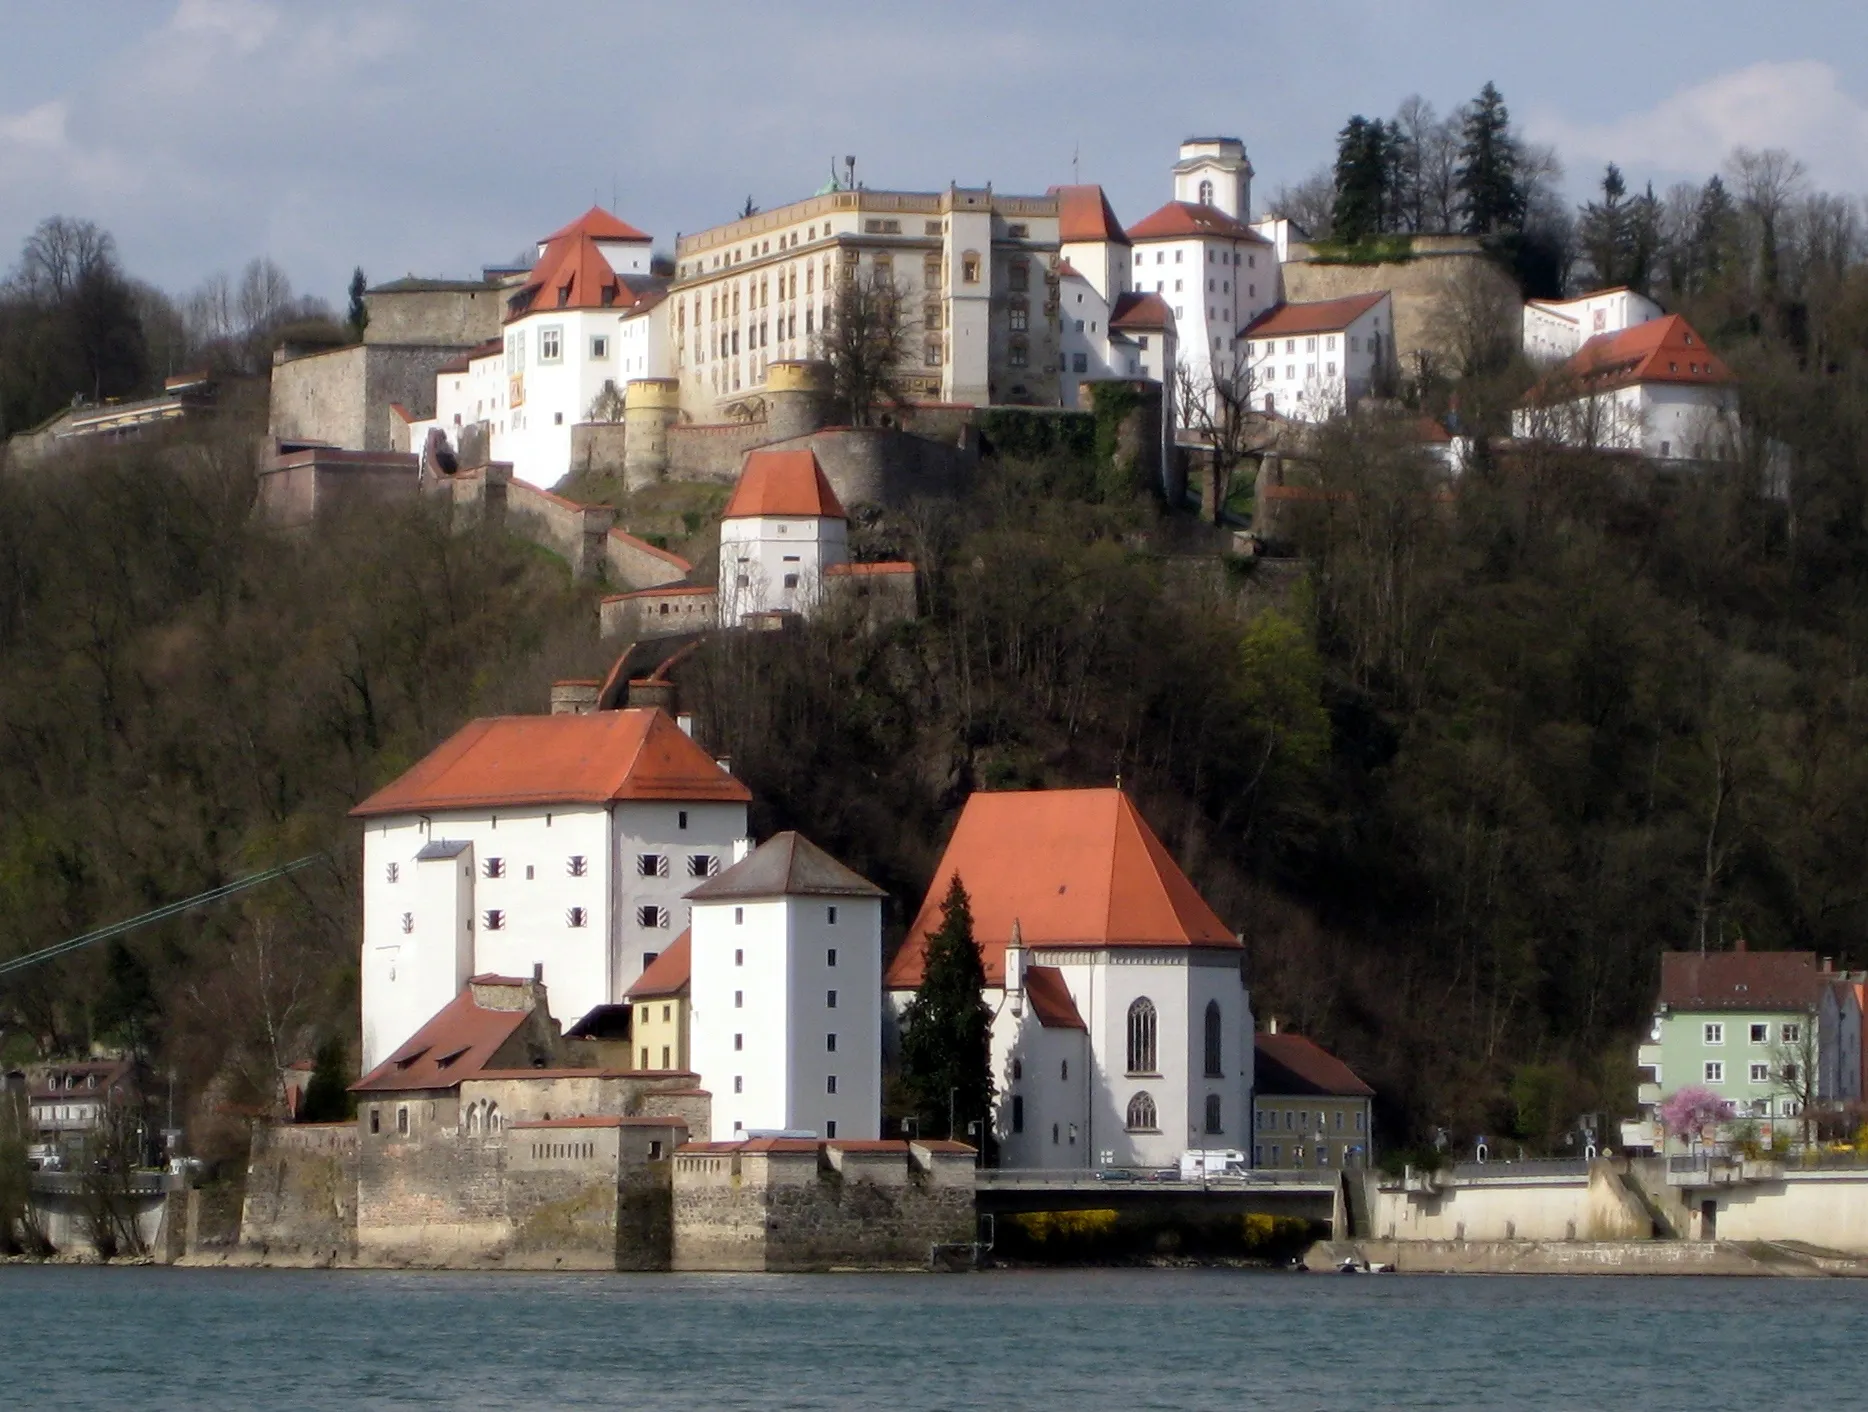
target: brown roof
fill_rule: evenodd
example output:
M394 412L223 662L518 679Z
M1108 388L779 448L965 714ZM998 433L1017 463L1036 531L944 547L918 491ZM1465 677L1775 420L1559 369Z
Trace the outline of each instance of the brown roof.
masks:
M1057 199L1059 210L1059 238L1061 244L1105 242L1128 246L1131 242L1114 213L1100 184L1053 186L1049 193Z
M775 835L733 866L687 893L686 898L698 902L790 896L883 898L885 892L851 870L794 830Z
M538 312L562 309L631 308L639 303L638 291L616 274L596 242L607 239L648 240L647 236L594 206L588 213L550 236L534 267L508 301L508 322Z
M465 1079L482 1076L484 1067L527 1019L528 1009L485 1009L477 1004L471 988L464 990L378 1066L350 1088L359 1093L455 1088Z
M1207 237L1219 237L1261 244L1271 243L1247 225L1229 216L1215 207L1173 200L1128 229L1131 240Z
M691 957L691 929L684 929L674 942L651 963L625 993L625 1000L679 995L687 991L690 981Z
M1819 970L1814 952L1762 952L1736 951L1706 954L1673 952L1663 953L1659 1005L1672 1010L1805 1010L1818 1004L1823 986L1837 977Z
M1241 331L1241 337L1301 335L1341 331L1388 298L1386 291L1323 301L1280 304L1258 316Z
M828 482L813 452L807 449L787 451L753 451L748 454L737 485L723 513L723 519L763 516L845 519L849 518Z
M1240 943L1202 898L1124 793L1106 789L974 793L967 801L916 919L888 972L886 985L899 989L920 985L928 940L937 926L951 878L958 872L970 896L975 933L989 984L1003 985L1005 950L1016 922L1026 948L1137 947L1211 947L1238 950Z
M880 562L845 563L828 566L824 571L825 576L854 576L861 577L882 575L911 574L917 572L914 563L899 561Z
M658 1117L603 1115L590 1115L514 1122L506 1126L515 1129L658 1127L677 1127L685 1130L688 1125L685 1120L677 1117Z
M510 806L607 802L613 800L750 801L749 791L715 762L663 712L653 707L582 714L489 718L471 722L406 773L353 808L352 817Z
M1024 983L1034 1016L1044 1028L1088 1030L1059 969L1048 966L1026 966Z
M1110 315L1109 326L1112 330L1171 330L1175 325L1170 306L1157 294L1130 291L1119 295Z
M1255 1091L1262 1095L1308 1095L1358 1097L1374 1097L1374 1091L1340 1060L1304 1036L1286 1032L1261 1033L1256 1036Z
M1716 386L1734 381L1730 371L1680 315L1668 315L1616 333L1600 334L1588 340L1574 355L1534 387L1528 397L1533 401L1556 395L1599 392L1651 382Z

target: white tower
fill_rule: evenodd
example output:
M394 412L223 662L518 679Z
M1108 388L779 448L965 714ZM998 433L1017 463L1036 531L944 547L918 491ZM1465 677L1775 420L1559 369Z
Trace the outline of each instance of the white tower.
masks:
M1174 167L1175 200L1214 207L1237 221L1249 221L1251 180L1254 174L1242 142L1235 137L1188 138L1180 146L1180 156Z
M810 615L821 598L824 570L847 561L847 515L809 449L789 451L753 451L747 455L739 482L725 510L720 528L719 619L722 626L737 626L749 615L777 610Z
M711 1130L717 1140L753 1131L800 1131L834 1139L876 1139L880 1132L881 900L886 894L795 832L784 832L691 893L690 1062L712 1099Z

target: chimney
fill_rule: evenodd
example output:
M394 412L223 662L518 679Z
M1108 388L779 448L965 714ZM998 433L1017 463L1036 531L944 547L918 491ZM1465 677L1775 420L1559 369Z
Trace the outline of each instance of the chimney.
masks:
M1748 947L1746 939L1741 935L1735 940L1734 950L1738 953L1747 953Z
M676 715L676 722L681 731L691 739L694 737L694 714L685 712Z
M550 711L552 715L567 714L592 714L596 709L602 683L592 680L563 680L553 683L550 693Z
M655 708L665 711L673 711L676 695L676 687L674 682L652 678L633 679L628 683L627 692L628 705L632 708Z
M1833 957L1829 956L1821 957L1821 971L1825 974L1830 974L1833 970Z

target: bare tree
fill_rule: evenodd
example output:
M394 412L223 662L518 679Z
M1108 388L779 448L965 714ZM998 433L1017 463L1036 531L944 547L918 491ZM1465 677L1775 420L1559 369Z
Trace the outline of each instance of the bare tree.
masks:
M1816 1032L1817 1014L1812 1010L1800 1020L1776 1023L1770 1051L1770 1071L1772 1083L1782 1097L1794 1105L1804 1148L1809 1147L1822 1099L1818 1037Z
M60 301L74 292L86 276L115 265L114 237L90 221L58 216L43 220L23 246L19 270L20 281L30 293Z
M269 258L257 257L248 263L241 276L237 296L237 311L241 336L252 343L262 339L294 312L292 286L283 269Z
M1252 399L1257 380L1247 358L1235 354L1217 356L1203 372L1184 361L1176 368L1175 379L1180 421L1202 439L1208 449L1211 479L1213 524L1223 524L1226 503L1239 465L1262 444L1262 424L1252 411Z
M1268 212L1292 221L1308 235L1316 239L1328 239L1332 229L1335 192L1334 179L1329 167L1321 167L1296 184L1282 186L1271 197Z
M877 408L902 401L902 369L908 349L909 332L904 291L883 271L873 269L863 276L853 263L843 268L816 344L816 355L831 364L834 394L846 409L852 425L867 425Z
M1776 295L1780 278L1780 235L1789 206L1805 187L1806 170L1803 164L1782 149L1772 148L1759 151L1742 146L1735 148L1727 162L1727 171L1738 191L1740 205L1753 228L1757 246L1759 283L1766 298Z
M1493 375L1508 366L1521 341L1522 304L1511 281L1491 264L1475 259L1464 259L1445 276L1425 322L1426 342L1451 365L1451 372L1463 378Z
M1431 103L1416 93L1403 100L1392 123L1401 136L1404 168L1400 178L1403 228L1417 232L1447 232L1457 228L1459 216L1456 180L1459 144L1458 127L1452 120L1440 117Z

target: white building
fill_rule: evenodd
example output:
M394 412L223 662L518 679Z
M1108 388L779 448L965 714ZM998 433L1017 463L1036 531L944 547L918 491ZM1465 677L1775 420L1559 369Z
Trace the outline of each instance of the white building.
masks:
M837 1140L878 1139L881 1130L881 900L886 894L793 831L775 836L732 867L691 891L690 1063L711 1096L712 1130L716 1137L751 1132L805 1132Z
M1253 1025L1241 942L1206 905L1125 794L1103 790L976 793L967 802L919 913L887 974L891 1008L899 1016L922 979L929 938L941 922L941 904L956 873L969 894L993 1020L994 1126L1007 1167L1168 1166L1189 1148L1247 1149L1253 1072Z
M410 424L411 445L421 446L430 427L439 426L457 447L464 428L484 423L490 459L512 463L516 477L547 487L559 481L570 468L572 427L590 417L606 393L617 394L630 379L668 375L667 321L655 312L665 299L667 281L651 275L650 236L594 206L588 213L539 242L536 265L510 292L503 336L444 366L437 374L435 419Z
M471 722L419 763L351 811L363 821L362 1070L368 1072L457 995L471 975L541 976L567 1026L601 1006L621 1003L629 986L688 925L686 891L729 865L746 844L748 792L661 711L641 708L580 715L490 718Z
M1576 447L1633 452L1652 459L1720 460L1730 458L1737 444L1737 389L1729 369L1680 315L1667 315L1616 333L1590 338L1573 356L1540 379L1514 414L1514 435Z
M1574 356L1586 341L1599 335L1617 333L1663 317L1663 310L1652 300L1624 287L1595 291L1567 301L1530 300L1525 303L1522 318L1523 349L1526 355L1539 362L1559 362Z
M785 610L808 616L823 599L825 571L848 562L848 518L810 449L785 451L753 451L747 455L739 482L723 513L720 529L719 622L724 627L740 626L749 615Z
M1345 413L1361 399L1374 393L1394 367L1392 300L1386 291L1326 301L1281 304L1256 318L1242 329L1243 349L1251 379L1252 401L1266 412L1304 421L1322 421Z

